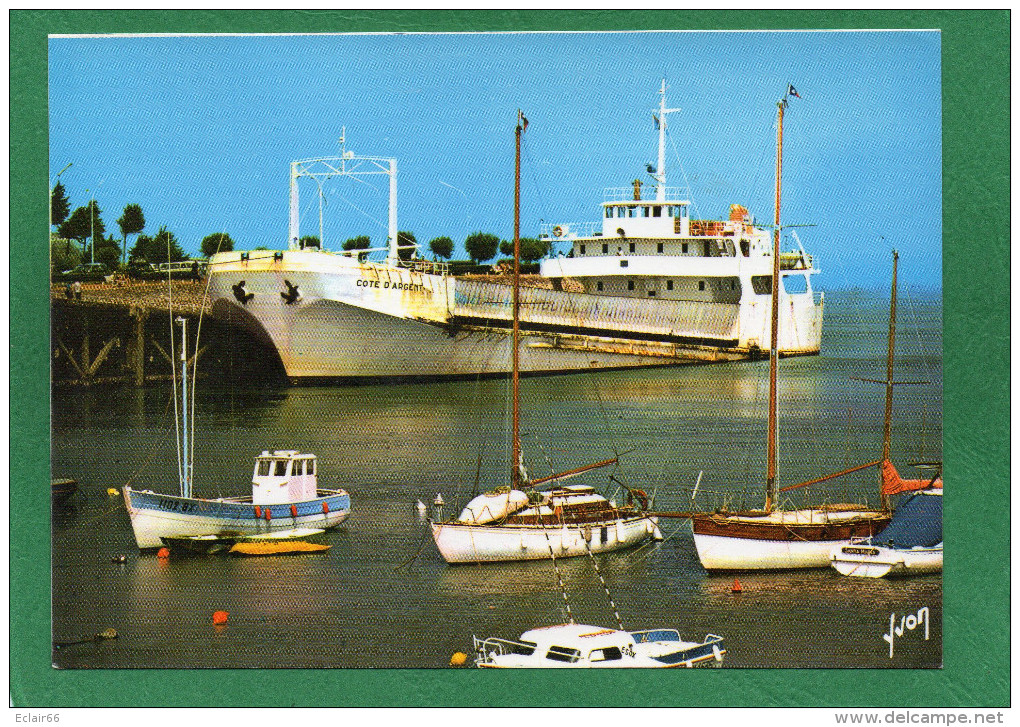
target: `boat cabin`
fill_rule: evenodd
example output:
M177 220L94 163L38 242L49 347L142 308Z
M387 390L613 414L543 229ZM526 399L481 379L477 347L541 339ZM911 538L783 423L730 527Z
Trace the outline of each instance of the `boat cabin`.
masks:
M292 450L280 450L272 452L263 451L256 459L252 483L252 502L256 505L271 505L295 503L315 499L317 495L317 457L312 454L305 454Z

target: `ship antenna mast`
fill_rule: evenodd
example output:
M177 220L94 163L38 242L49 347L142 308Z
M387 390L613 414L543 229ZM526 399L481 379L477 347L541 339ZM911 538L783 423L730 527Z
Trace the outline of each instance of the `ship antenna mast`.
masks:
M526 482L523 466L519 430L519 325L520 303L520 187L521 137L527 121L519 109L515 133L515 177L514 200L514 250L512 348L512 433L512 486L516 489L522 489Z
M668 113L680 112L680 108L670 109L666 108L666 82L663 78L660 93L660 104L658 113L655 117L659 133L658 144L658 154L656 172L651 175L656 181L656 201L663 202L666 197L665 146L666 117Z

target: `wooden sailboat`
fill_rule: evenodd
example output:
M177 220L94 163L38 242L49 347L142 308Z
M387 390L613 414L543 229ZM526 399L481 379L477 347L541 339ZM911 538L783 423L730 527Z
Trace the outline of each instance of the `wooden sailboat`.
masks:
M562 481L617 462L615 458L537 479L530 479L523 463L519 431L520 206L520 143L526 120L519 112L516 130L512 352L512 440L511 485L480 495L471 500L456 519L440 521L441 513L430 523L435 545L446 562L455 563L530 560L566 557L617 550L639 544L651 538L661 539L656 518L646 512L648 499L641 490L629 491L628 500L633 502L635 495L639 503L619 507L587 485L560 485Z
M884 528L892 518L885 495L880 510L857 504L837 504L783 511L777 507L777 492L812 484L877 465L878 461L831 475L777 490L777 399L779 320L782 153L784 111L788 103L789 91L778 104L778 115L773 268L771 282L771 333L769 379L767 470L764 506L762 510L693 514L692 523L695 544L701 564L708 570L777 570L828 566L833 547L849 543L852 539L870 537ZM883 461L888 461L891 412L892 362L895 334L896 256L894 252L893 287L887 365L888 370Z

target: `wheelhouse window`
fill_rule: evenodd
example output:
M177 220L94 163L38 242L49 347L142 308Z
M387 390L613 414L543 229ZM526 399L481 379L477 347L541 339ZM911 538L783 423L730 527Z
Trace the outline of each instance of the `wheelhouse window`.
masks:
M283 459L275 461L274 476L284 476L287 474L288 462L290 461Z
M664 244L662 243L657 243L657 253L661 254L662 253L664 252Z
M309 459L307 465L306 474L311 475L316 475L316 465L317 459Z
M637 208L632 206L627 208L627 216L630 217L636 217L637 215Z
M576 662L580 656L580 651L577 649L555 645L550 647L545 657L550 660L571 663Z
M648 206L643 206L639 209L641 209L641 215L639 216L646 218L650 216L650 207Z
M606 218L610 218L613 216L612 207L606 207L605 212L605 216Z
M636 244L632 242L630 243L629 244L629 252L634 253L636 250Z
M270 475L272 466L272 460L260 460L258 464L258 476L264 477Z
M657 205L652 207L652 217L662 217L662 205Z

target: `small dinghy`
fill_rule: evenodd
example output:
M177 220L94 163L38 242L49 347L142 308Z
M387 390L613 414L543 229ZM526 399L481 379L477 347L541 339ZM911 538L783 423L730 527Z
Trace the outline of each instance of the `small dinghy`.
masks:
M684 642L677 631L672 629L656 629L630 632L622 630L570 623L533 629L523 633L518 641L491 638L481 639L474 637L475 665L482 668L655 668L721 666L726 651L723 638L709 633L702 642Z

